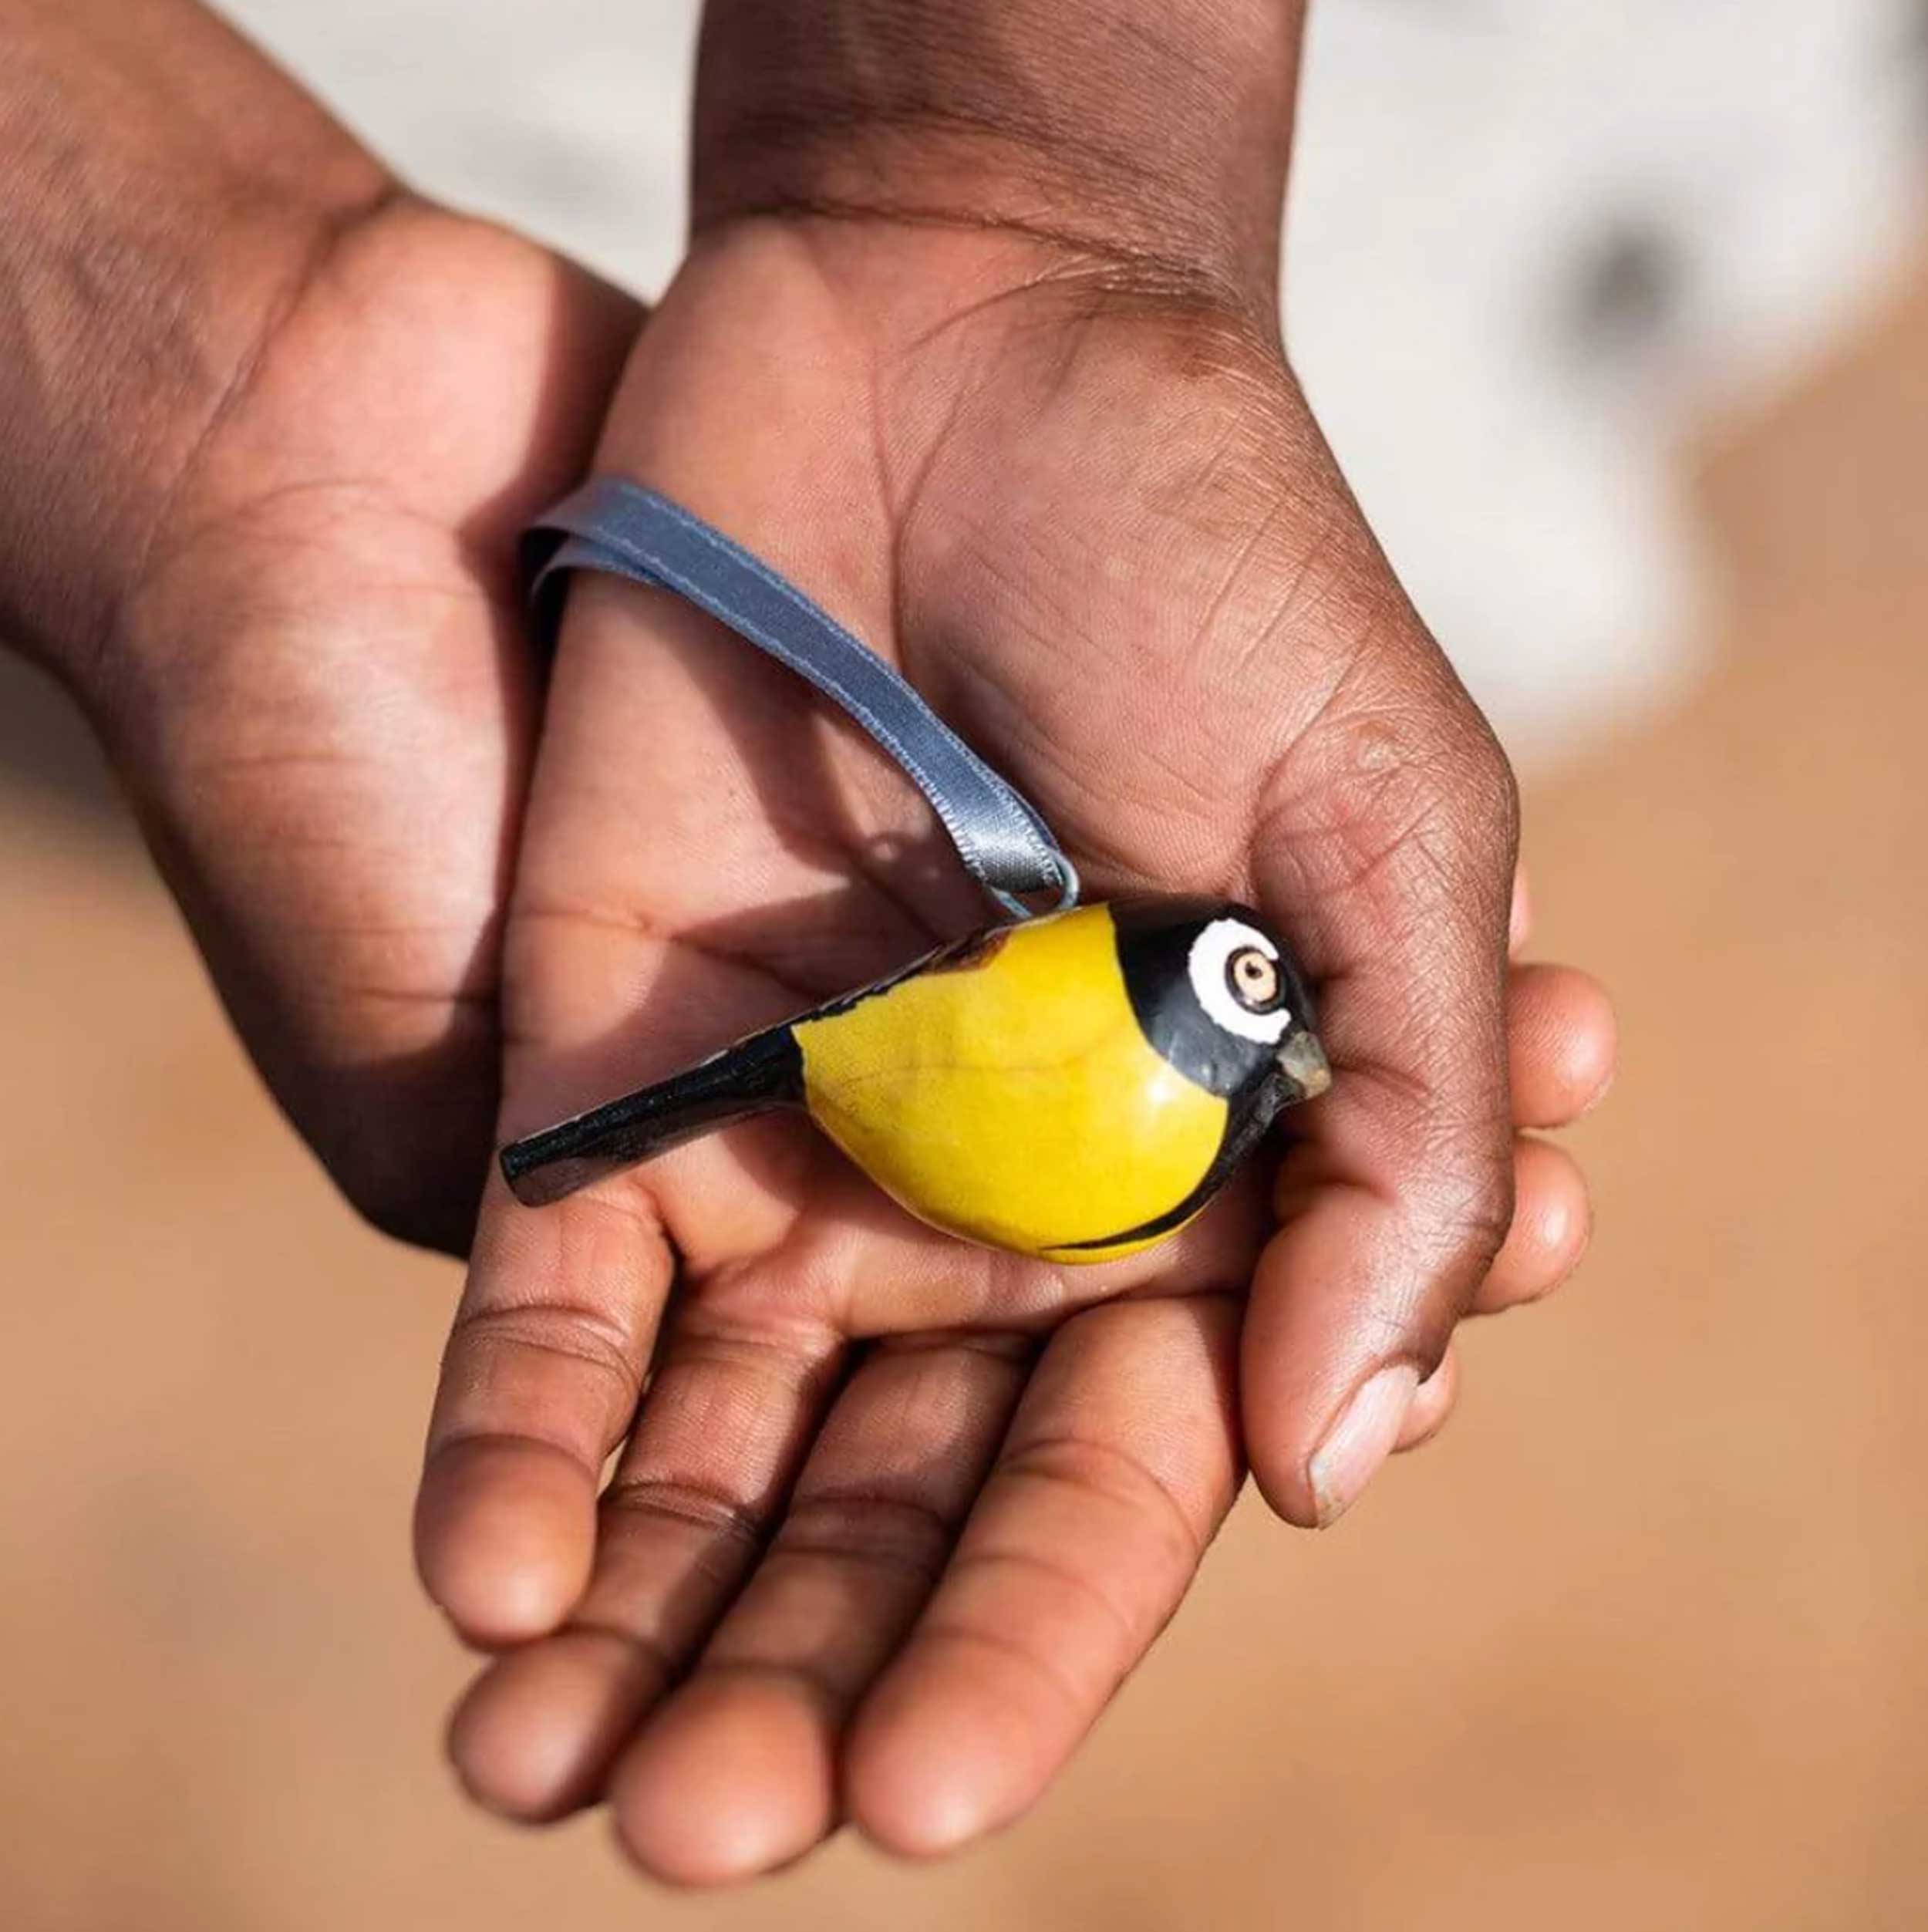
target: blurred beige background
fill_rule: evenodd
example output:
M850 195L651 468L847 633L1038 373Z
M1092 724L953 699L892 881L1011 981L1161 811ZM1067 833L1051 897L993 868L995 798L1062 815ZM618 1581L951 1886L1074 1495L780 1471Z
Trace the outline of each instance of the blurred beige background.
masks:
M1328 1928L1899 1932L1928 1923L1920 1812L1928 1798L1928 1465L1917 1381L1928 1336L1921 1236L1921 1094L1928 1084L1928 791L1920 744L1928 699L1928 275L1801 391L1693 461L1694 491L1731 581L1712 678L1676 716L1529 791L1529 839L1548 950L1597 963L1623 1000L1626 1065L1611 1104L1581 1135L1599 1182L1596 1249L1567 1297L1472 1335L1463 1414L1329 1536L1293 1535L1242 1507L1176 1625L1054 1796L1022 1828L953 1866L903 1870L845 1845L800 1873L720 1900L645 1895L591 1822L524 1836L465 1809L438 1762L436 1731L465 1667L410 1583L404 1533L419 1431L454 1275L358 1229L273 1116L225 1031L167 902L39 692L11 669L0 687L0 1064L6 1071L0 1263L0 1924L14 1932L380 1932L645 1923L706 1927Z
M956 1865L906 1870L845 1844L798 1873L721 1900L645 1893L592 1822L524 1836L467 1809L440 1763L438 1728L467 1666L412 1583L406 1532L420 1429L456 1275L358 1229L274 1114L227 1033L177 923L76 727L24 671L0 668L0 1932L558 1932L600 1924L1036 1932L1909 1932L1927 1924L1928 1452L1915 1366L1928 1350L1919 1097L1928 1086L1928 265L1797 385L1668 454L1653 490L1603 453L1657 366L1564 364L1558 405L1523 376L1516 420L1564 424L1543 466L1486 429L1490 409L1374 453L1363 414L1340 449L1412 475L1397 558L1451 595L1471 545L1487 546L1437 619L1505 699L1512 675L1585 757L1543 756L1527 798L1542 949L1598 966L1622 998L1626 1068L1610 1106L1579 1135L1598 1183L1599 1236L1579 1283L1555 1304L1472 1334L1461 1414L1330 1536L1301 1536L1242 1506L1175 1625L1053 1796L1021 1828ZM571 68L527 123L433 122L521 195L592 212L613 170L548 140ZM1693 592L1702 682L1674 676L1688 633L1636 530L1712 560ZM358 4L332 85L406 89L384 49L386 5ZM236 0L291 39L342 13L302 0ZM1680 413L1668 364L1631 440L1645 449ZM634 32L680 45L689 8L666 1ZM673 254L676 201L657 187L649 245ZM1480 309L1465 319L1488 359L1518 362ZM1744 275L1721 282L1737 315L1772 309ZM1542 632L1530 669L1520 638L1479 629L1484 611ZM608 95L595 129L634 133ZM1477 488L1444 486L1474 451Z

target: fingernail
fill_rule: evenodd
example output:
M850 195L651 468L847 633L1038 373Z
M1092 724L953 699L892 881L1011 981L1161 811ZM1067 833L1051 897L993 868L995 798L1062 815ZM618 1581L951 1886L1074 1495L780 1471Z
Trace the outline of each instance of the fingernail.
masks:
M1567 1246L1572 1227L1572 1214L1569 1201L1556 1195L1545 1204L1541 1214L1537 1234L1542 1249L1549 1254L1557 1254Z
M1357 1499L1393 1448L1419 1383L1417 1368L1410 1363L1382 1368L1363 1384L1311 1459L1308 1471L1319 1527L1327 1527L1337 1520Z
M1509 907L1508 952L1517 952L1530 936L1533 918L1530 890L1524 869L1515 872Z
M1583 1118L1592 1114L1604 1103L1613 1089L1619 1071L1617 1060L1609 1069L1605 1079L1579 1111L1577 1118Z

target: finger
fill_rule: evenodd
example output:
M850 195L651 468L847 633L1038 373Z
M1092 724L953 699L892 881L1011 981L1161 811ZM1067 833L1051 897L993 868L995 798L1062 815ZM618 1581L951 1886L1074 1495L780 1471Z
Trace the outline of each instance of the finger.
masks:
M775 1543L706 1648L698 1668L626 1751L612 1779L612 1802L618 1833L631 1854L652 1875L677 1883L713 1884L745 1879L793 1860L827 1834L837 1822L837 1758L845 1719L929 1597L997 1449L1027 1374L1032 1346L1023 1339L986 1337L890 1344L870 1357L841 1394L803 1472Z
M1612 1003L1604 989L1589 975L1568 966L1536 965L1515 968L1510 975L1507 1029L1513 1122L1520 1128L1556 1128L1569 1124L1599 1104L1612 1086L1617 1051L1617 1032Z
M1440 1361L1451 1332L1497 1252L1511 1220L1512 1168L1505 1008L1506 937L1517 821L1516 795L1502 757L1437 656L1390 644L1356 676L1363 688L1330 706L1276 774L1255 858L1262 900L1296 936L1323 987L1321 1031L1335 1071L1332 1090L1307 1111L1274 1200L1284 1225L1259 1257L1242 1342L1242 1401L1253 1471L1275 1509L1306 1526L1332 1521L1353 1501L1394 1445L1418 1385Z
M1515 1212L1506 1239L1473 1301L1472 1312L1489 1314L1541 1299L1567 1280L1580 1264L1591 1236L1590 1213L1585 1179L1577 1163L1562 1148L1524 1135L1515 1145Z
M1443 1427L1457 1403L1461 1378L1459 1354L1456 1347L1449 1347L1438 1369L1418 1387L1394 1444L1395 1454L1420 1447L1432 1439Z
M415 1516L417 1562L426 1590L465 1638L489 1647L523 1640L553 1628L575 1602L587 1581L595 1539L595 1497L604 1460L629 1425L672 1270L669 1247L637 1195L590 1191L539 1214L521 1209L497 1175L487 1192L467 1281L443 1359Z
M1523 863L1516 865L1513 878L1508 916L1508 949L1509 956L1517 961L1530 943L1535 923L1529 877Z
M613 1758L650 1708L681 1675L754 1564L834 1391L843 1352L840 1339L824 1327L736 1319L696 1304L676 1313L632 1435L602 1502L593 1578L561 1630L497 1661L473 1685L451 1722L450 1754L467 1789L490 1809L531 1822L557 1818L600 1796Z
M1225 1297L1110 1303L1077 1316L1053 1337L1033 1377L1005 1445L937 1591L901 1650L858 1710L845 1752L844 1799L854 1822L884 1848L913 1856L938 1853L1012 1820L1040 1795L1170 1617L1235 1493L1239 1474L1233 1401L1236 1307Z

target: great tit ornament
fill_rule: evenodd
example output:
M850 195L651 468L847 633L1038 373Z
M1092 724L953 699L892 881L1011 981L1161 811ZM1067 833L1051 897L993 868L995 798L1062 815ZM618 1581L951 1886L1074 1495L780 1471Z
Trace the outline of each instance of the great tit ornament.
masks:
M686 1071L506 1147L501 1163L516 1197L535 1206L737 1120L777 1108L800 1108L884 1192L919 1219L965 1239L1061 1263L1102 1263L1136 1253L1176 1232L1202 1210L1283 1109L1323 1092L1331 1080L1305 981L1285 946L1252 911L1229 902L1161 898L1095 905L991 929L934 952L891 978L745 1039Z

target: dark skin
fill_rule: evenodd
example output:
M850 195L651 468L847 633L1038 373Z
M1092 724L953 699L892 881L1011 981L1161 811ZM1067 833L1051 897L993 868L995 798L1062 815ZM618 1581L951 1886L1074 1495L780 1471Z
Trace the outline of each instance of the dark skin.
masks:
M278 1097L359 1209L389 1232L461 1253L469 1245L497 1089L500 922L538 723L539 681L521 630L511 548L519 524L581 472L641 313L627 299L531 243L419 202L298 90L202 8L172 0L7 0L0 7L0 178L8 183L0 298L0 630L68 684L106 744L238 1025Z
M485 1802L544 1817L608 1796L623 1843L650 1871L689 1883L741 1878L794 1858L844 1819L900 1851L943 1850L1015 1817L1035 1798L1178 1603L1250 1458L1269 1500L1293 1522L1330 1520L1388 1449L1424 1439L1451 1404L1454 1323L1545 1293L1585 1245L1585 1188L1568 1156L1525 1131L1570 1120L1609 1078L1611 1014L1584 975L1505 963L1515 816L1503 760L1373 545L1299 398L1276 339L1272 256L1298 22L1290 8L1094 6L1120 33L1071 32L1072 8L834 5L800 39L777 0L713 10L699 104L696 246L649 329L622 298L524 241L420 204L210 18L177 0L0 0L13 92L0 131L35 218L7 229L5 389L0 602L9 629L79 692L123 771L238 1022L281 1101L366 1212L411 1237L466 1247L494 1128L519 1131L900 960L982 915L908 787L775 670L674 604L610 584L578 591L546 695L517 624L509 546L520 523L595 460L662 487L772 557L887 653L1047 812L1099 894L1137 885L1249 897L1286 927L1320 978L1338 1082L1295 1150L1171 1246L1104 1270L1060 1271L961 1249L897 1216L806 1131L757 1123L537 1215L489 1193L436 1414L418 1530L423 1575L462 1633L501 1651L457 1717L457 1764ZM1369 1384L1371 1427L1323 1448ZM601 1463L628 1443L599 1510Z

